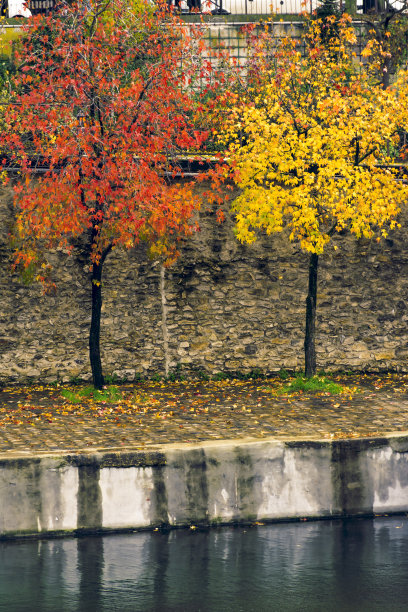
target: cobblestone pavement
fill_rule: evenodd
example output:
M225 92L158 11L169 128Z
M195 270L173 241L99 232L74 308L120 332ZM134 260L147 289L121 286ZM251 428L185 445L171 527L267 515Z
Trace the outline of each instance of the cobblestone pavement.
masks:
M2 457L49 452L70 453L82 451L140 449L155 445L248 437L259 438L274 436L278 438L297 437L327 439L350 437L376 436L391 432L408 431L408 375L364 375L335 376L336 381L346 386L347 391L339 395L321 394L310 395L300 394L281 395L277 393L284 383L278 379L220 381L142 382L118 387L119 401L112 403L87 400L79 404L62 397L61 392L65 387L8 387L0 390L0 452ZM75 393L79 388L69 387Z

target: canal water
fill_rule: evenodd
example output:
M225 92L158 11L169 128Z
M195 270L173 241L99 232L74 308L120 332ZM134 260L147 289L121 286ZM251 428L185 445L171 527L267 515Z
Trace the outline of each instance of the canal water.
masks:
M385 518L275 524L262 526L212 529L207 531L191 530L175 530L168 533L148 532L117 535L36 541L0 542L0 610L10 612L218 612L395 612L408 610L408 517Z

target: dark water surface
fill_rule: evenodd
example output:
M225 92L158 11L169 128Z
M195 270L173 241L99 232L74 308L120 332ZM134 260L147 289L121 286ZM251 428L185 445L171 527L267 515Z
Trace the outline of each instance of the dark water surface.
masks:
M0 610L10 612L106 612L118 611L165 612L229 612L270 611L385 612L408 611L408 519L404 517L280 524L247 528L220 528L204 532L177 530L167 534L143 532L134 534L70 539L0 543Z

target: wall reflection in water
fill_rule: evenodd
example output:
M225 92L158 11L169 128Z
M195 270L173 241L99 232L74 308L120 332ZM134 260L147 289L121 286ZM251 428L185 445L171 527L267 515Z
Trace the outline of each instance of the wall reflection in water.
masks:
M204 532L175 530L168 534L146 533L74 539L0 543L0 609L9 612L71 612L133 611L154 612L224 612L274 611L395 612L408 610L408 519L404 517L283 524L245 528L222 528Z

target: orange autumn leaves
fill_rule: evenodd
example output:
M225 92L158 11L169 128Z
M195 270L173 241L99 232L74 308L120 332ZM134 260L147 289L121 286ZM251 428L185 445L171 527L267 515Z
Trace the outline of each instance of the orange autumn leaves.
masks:
M188 83L188 62L179 63L195 45L180 31L180 24L168 14L155 14L141 2L136 7L119 0L108 8L98 0L90 9L85 2L66 9L67 15L34 19L17 58L22 64L6 114L8 125L3 141L21 165L25 180L17 188L17 260L26 266L41 261L45 250L57 247L70 251L72 240L92 228L95 232L91 253L92 262L98 262L105 249L118 246L131 248L144 239L153 253L171 261L177 254L177 241L195 228L190 220L199 203L188 184L166 180L180 174L177 154L200 147L206 135L190 122L194 107L192 96L179 86L181 76ZM354 31L347 16L336 25L338 36L327 41L322 22L312 23L304 39L306 51L303 57L292 39L283 39L271 60L266 38L259 36L249 61L249 86L245 93L228 93L228 111L216 120L221 144L226 147L231 170L227 172L242 190L232 207L237 216L237 236L241 241L253 242L258 228L272 234L288 227L290 236L309 252L321 254L333 234L348 229L357 236L385 235L396 219L407 192L405 184L395 180L395 170L378 166L389 163L398 140L398 127L406 124L406 75L386 92L374 83L353 57ZM37 163L49 169L42 177L33 180L32 166Z
M146 241L154 254L170 262L176 255L179 238L190 234L194 226L190 218L199 204L189 184L169 183L168 178L182 173L177 157L187 149L200 147L205 135L194 129L191 118L193 109L191 95L180 87L177 63L186 51L187 40L180 36L178 21L160 9L153 13L148 4L139 1L136 8L123 0L106 3L99 0L89 3L80 1L74 4L66 4L63 12L32 18L15 58L20 68L14 81L10 102L6 110L7 129L3 135L3 145L20 166L24 179L15 188L17 209L16 232L17 261L25 267L41 263L47 250L55 248L71 250L72 240L89 231L93 233L89 263L98 263L105 250L119 246L130 248L142 241ZM32 171L37 165L45 171L40 175Z

